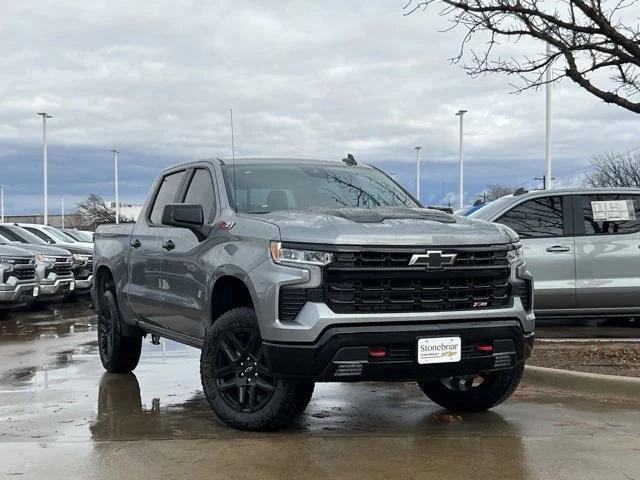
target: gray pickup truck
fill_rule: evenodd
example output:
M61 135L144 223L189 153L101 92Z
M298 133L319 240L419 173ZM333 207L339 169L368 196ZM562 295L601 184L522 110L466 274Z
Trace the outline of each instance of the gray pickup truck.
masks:
M35 256L30 251L12 246L0 244L0 310L3 310L29 304L37 298L39 291L36 275Z
M99 314L98 340L102 363L109 372L129 372L138 365L142 337L149 334L154 342L161 336L201 349L201 379L205 395L218 418L235 428L271 430L285 424L306 409L316 381L416 381L428 398L451 410L482 411L506 401L520 381L525 361L533 348L534 328L532 280L522 256L518 236L508 227L422 208L412 196L379 169L358 163L350 156L342 162L274 159L207 160L176 166L160 174L136 223L100 226L95 235L93 298Z

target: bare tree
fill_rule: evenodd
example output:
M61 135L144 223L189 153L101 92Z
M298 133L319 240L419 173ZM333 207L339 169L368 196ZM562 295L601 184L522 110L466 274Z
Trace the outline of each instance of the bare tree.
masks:
M492 201L507 195L513 194L516 188L511 186L500 184L490 184L486 186L485 195L485 201Z
M640 90L640 27L634 14L630 12L628 25L622 22L623 11L636 4L637 0L565 0L557 2L544 2L540 0L409 0L404 7L406 16L435 4L441 5L440 14L452 20L452 28L461 27L466 31L459 53L452 61L461 63L471 76L497 72L521 78L519 85L513 85L518 92L546 84L545 73L553 65L551 83L567 77L584 89L607 103L618 105L636 113L640 113L640 102L637 97ZM519 57L499 55L504 43L516 43L525 38L540 40L540 54L532 57L524 55ZM472 40L478 36L488 38L481 51L471 48ZM470 50L470 63L463 62L468 46ZM551 54L547 56L542 47L546 44L551 46Z
M608 153L595 156L590 160L592 168L592 172L586 175L586 180L588 185L594 187L631 187L640 188L640 154L620 154Z
M77 205L77 212L81 217L83 223L94 228L98 225L108 223L115 223L116 219L115 211L107 205L103 199L97 194L91 193L88 198ZM120 214L120 222L131 222L132 220Z

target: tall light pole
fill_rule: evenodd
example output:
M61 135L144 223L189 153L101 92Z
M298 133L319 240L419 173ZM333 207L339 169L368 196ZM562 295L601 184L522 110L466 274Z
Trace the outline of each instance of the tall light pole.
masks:
M551 148L551 89L552 71L551 64L548 64L546 72L546 164L544 188L549 190L551 187L552 171ZM551 45L547 42L546 49L547 58L551 58Z
M45 112L40 112L36 114L42 116L43 122L43 164L44 186L44 206L43 204L44 211L44 215L43 224L46 225L48 224L48 173L47 150L47 135L46 122L48 118L54 118Z
M0 185L0 223L4 223L5 219L4 218L4 188L6 188L2 185Z
M65 214L64 205L64 197L61 197L61 227L64 228L65 228L64 214Z
M467 110L460 109L455 115L460 117L459 126L459 208L464 208L464 161L463 138L463 117Z
M423 146L417 146L414 148L416 152L416 196L418 201L420 201L420 163L419 152L422 147Z
M119 213L120 209L119 198L118 173L118 156L119 150L115 149L109 150L114 153L114 164L115 186L115 204L116 224L120 223L119 222Z

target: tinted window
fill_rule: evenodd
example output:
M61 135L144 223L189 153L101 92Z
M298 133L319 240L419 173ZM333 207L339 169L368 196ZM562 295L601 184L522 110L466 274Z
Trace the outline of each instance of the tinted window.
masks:
M150 217L150 221L155 224L160 224L164 208L166 205L174 202L179 187L185 171L180 171L168 175L164 177L160 186L154 202L154 205Z
M416 203L403 191L401 187L383 173L372 168L337 165L261 164L243 164L238 166L228 165L223 167L229 198L231 205L236 199L238 210L250 213L264 213L279 210L301 210L317 208L342 208L417 207Z
M209 171L205 169L197 169L194 173L193 177L188 188L184 203L199 204L203 206L204 218L206 222L212 222L215 212L215 200L213 182Z
M23 243L21 239L18 236L8 229L6 227L0 226L0 235L1 235L5 238L13 242L18 242Z
M608 195L589 195L581 196L582 202L583 219L585 234L590 235L631 233L640 231L640 195L616 194L610 194ZM614 218L619 213L614 211L608 214L600 213L600 219L595 220L593 211L595 206L597 210L599 207L591 202L608 202L611 201L626 201L626 205L619 203L612 205L615 209L622 208L623 214L626 212L626 217L630 220L603 220L602 216Z
M32 233L41 239L48 243L56 243L52 238L40 230L32 227L24 227L25 229L26 230Z
M512 228L523 238L540 237L559 236L563 235L563 219L562 198L557 196L532 199L515 207L499 218L496 222L503 224Z

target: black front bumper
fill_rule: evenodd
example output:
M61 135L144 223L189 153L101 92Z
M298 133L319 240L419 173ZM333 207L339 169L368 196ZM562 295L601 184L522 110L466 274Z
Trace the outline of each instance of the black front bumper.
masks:
M524 333L517 319L491 321L437 324L410 324L341 326L327 329L316 343L310 344L279 343L263 341L264 354L271 371L278 377L312 378L316 381L400 381L425 380L506 369L522 363L530 356L534 341L534 333ZM460 336L462 343L462 354L460 362L424 365L417 364L417 339L423 337L443 337ZM387 354L382 358L372 358L369 354L370 347L383 347ZM480 351L477 345L492 345L492 351Z

